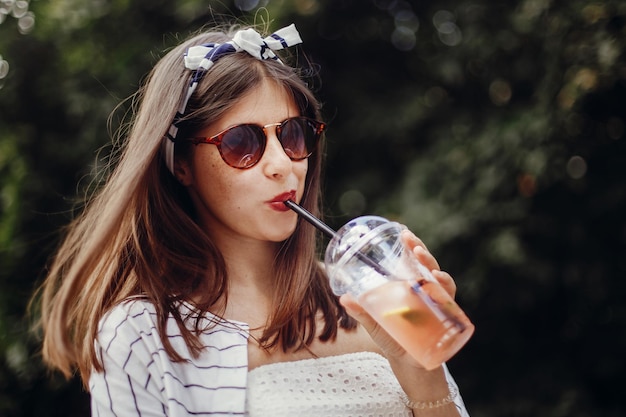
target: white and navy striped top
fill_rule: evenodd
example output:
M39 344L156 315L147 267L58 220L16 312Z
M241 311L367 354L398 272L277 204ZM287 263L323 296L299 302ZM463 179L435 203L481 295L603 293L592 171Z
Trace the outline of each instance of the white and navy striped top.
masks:
M167 321L167 335L173 347L184 358L186 362L173 362L167 354L157 331L157 318L154 307L151 303L138 299L125 302L112 309L101 321L95 346L104 366L104 372L91 374L89 383L93 416L222 416L245 415L246 382L248 369L247 354L248 326L243 323L222 322L212 323L216 318L209 315L201 321L199 328L206 328L199 337L204 346L201 356L194 358L188 349L173 317ZM182 314L195 314L183 303L180 308Z
M222 320L210 314L200 317L200 340L204 347L199 357L194 358L186 346L174 318L170 317L167 323L167 335L172 345L186 361L175 363L168 357L157 331L157 318L153 304L136 297L113 308L101 321L95 346L104 367L104 372L92 372L89 382L91 394L92 416L143 416L231 416L235 415L266 416L350 416L363 415L406 416L412 413L402 405L399 395L402 391L386 360L378 355L365 352L334 357L262 366L249 373L247 347L249 328L245 323ZM191 323L195 323L196 314L185 304L180 305L181 316L192 315ZM461 416L469 417L460 395L455 402ZM457 386L446 368L446 376L450 384Z

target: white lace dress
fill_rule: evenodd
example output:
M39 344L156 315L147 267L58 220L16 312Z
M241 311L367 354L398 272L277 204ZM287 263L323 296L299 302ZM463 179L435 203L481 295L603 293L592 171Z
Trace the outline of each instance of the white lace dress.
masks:
M404 406L400 399L402 390L385 358L369 351L344 355L270 364L258 367L248 373L246 412L249 417L265 417L294 416L298 417L367 416L403 417L412 416L411 411ZM464 406L459 396L457 406L462 416L468 416ZM446 375L450 383L455 383L446 369Z

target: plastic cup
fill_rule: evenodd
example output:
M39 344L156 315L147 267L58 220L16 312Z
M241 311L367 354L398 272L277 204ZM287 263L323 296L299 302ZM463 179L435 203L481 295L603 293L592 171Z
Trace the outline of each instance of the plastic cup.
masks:
M405 226L377 216L364 216L353 219L337 231L329 243L325 255L325 265L334 293L339 296L349 292L367 312L412 356L427 369L434 369L452 357L467 343L475 328L466 315L432 275L401 242L400 235Z

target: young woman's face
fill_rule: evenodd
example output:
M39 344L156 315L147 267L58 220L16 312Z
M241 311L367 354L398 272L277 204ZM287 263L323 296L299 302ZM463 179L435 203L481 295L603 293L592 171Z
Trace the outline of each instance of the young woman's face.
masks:
M277 242L287 239L295 229L298 216L281 202L289 198L299 202L303 194L308 160L292 161L286 154L276 136L275 127L271 126L266 128L267 142L265 152L257 164L247 169L234 168L225 163L216 145L200 144L194 147L190 161L179 161L177 176L188 189L197 212L199 224L215 239L225 238L229 239L238 238ZM266 81L237 102L221 119L197 133L198 137L211 137L230 127L246 123L251 123L263 126L281 122L288 118L300 115L297 107L289 95L274 82Z

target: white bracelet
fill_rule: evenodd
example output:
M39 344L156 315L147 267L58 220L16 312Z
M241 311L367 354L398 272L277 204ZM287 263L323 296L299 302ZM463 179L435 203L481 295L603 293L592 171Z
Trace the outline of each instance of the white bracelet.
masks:
M410 409L417 409L421 410L438 408L450 404L454 402L458 395L458 390L455 386L448 384L449 392L445 398L434 401L415 401L411 400L404 393L400 396L405 406Z

